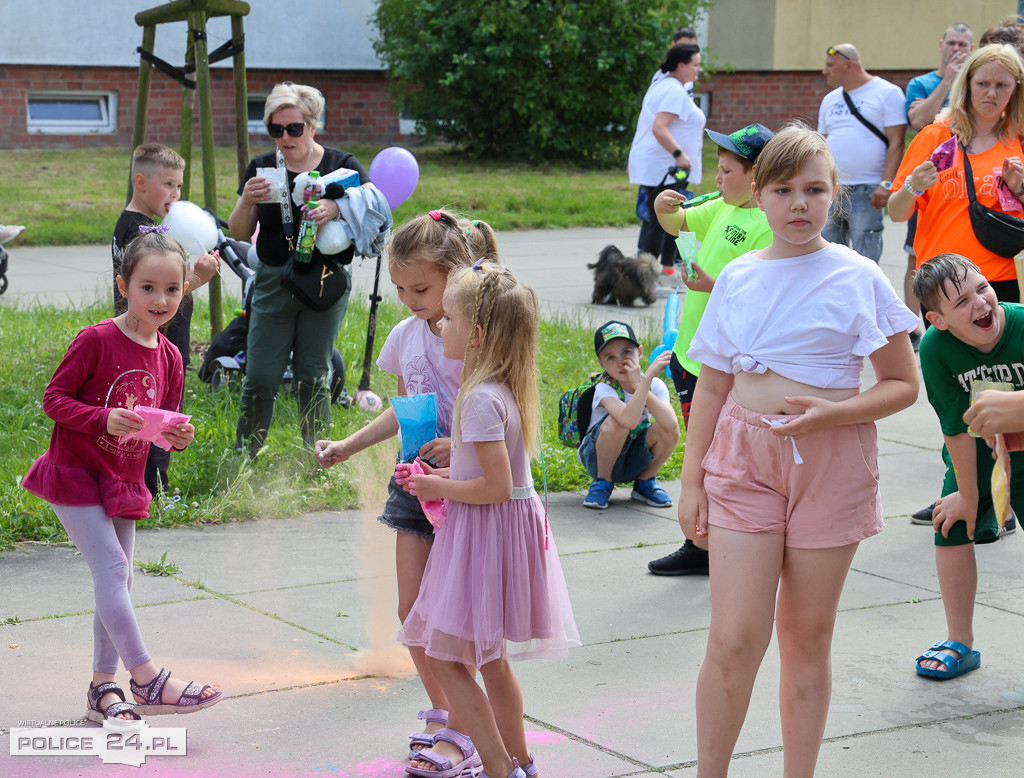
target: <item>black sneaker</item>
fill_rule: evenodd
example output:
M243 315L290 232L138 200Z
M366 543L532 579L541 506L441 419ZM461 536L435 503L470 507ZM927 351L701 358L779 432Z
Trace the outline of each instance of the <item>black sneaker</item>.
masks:
M1016 532L1017 528L1017 523L1015 515L1012 511L1010 515L1006 520L1003 526L1000 530L999 535L1000 538Z
M676 551L662 558L649 562L648 569L652 574L667 576L694 575L708 575L708 552L695 546L688 538L682 546Z
M912 524L933 526L933 513L935 506L934 501L931 505L912 514L911 519L910 518Z

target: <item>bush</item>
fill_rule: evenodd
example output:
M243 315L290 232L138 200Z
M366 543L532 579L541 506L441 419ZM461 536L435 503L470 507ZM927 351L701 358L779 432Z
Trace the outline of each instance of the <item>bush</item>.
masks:
M477 155L493 155L530 161L575 159L581 163L622 164L633 134L641 100L657 64L661 61L674 28L710 5L713 0L684 0L670 5L639 0L593 0L587 3L560 0L464 0L458 4L431 0L380 0L375 19L380 33L375 49L390 69L394 99L402 113L418 121L426 137L445 137Z

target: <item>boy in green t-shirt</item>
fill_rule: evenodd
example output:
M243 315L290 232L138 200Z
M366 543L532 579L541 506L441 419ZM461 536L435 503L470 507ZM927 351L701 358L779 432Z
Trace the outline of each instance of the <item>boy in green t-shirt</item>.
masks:
M947 623L947 639L936 643L916 660L917 674L942 679L953 678L980 667L980 652L974 650L973 615L977 584L977 569L974 546L999 540L1000 533L991 493L992 452L982 438L972 436L963 418L971 405L972 385L977 381L1006 383L1016 392L1024 387L1024 305L998 302L994 291L973 262L957 254L940 254L920 266L913 287L931 326L920 341L921 366L928 399L938 416L944 439L943 458L947 468L940 497L933 512L937 572ZM1024 511L1024 452L1011 453L1011 506L1016 513Z
M761 150L774 134L761 124L754 124L728 135L708 130L707 135L718 147L719 164L715 181L723 196L688 209L680 207L686 198L671 190L663 191L655 200L654 209L662 228L671 235L691 230L701 243L694 269L698 277L691 281L684 272L680 275L688 290L683 301L680 325L670 364L670 372L682 410L684 425L688 424L690 406L701 365L685 356L704 311L716 278L730 261L752 250L766 247L772 242L772 234L765 216L753 199L754 165ZM707 538L688 538L680 549L648 564L649 571L658 575L708 574Z

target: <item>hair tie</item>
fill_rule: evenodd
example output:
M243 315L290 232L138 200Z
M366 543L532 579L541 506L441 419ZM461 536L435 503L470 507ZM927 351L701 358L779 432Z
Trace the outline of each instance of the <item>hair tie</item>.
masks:
M480 226L480 221L478 220L474 220L471 222L473 226L479 228Z
M441 213L438 209L429 211L429 216L434 220L439 222L441 218Z
M169 227L164 225L156 225L152 226L140 225L138 229L141 234L150 233L154 232L161 233L165 233L169 231Z
M475 271L479 271L483 263L487 261L487 257L481 257L473 264L472 269Z

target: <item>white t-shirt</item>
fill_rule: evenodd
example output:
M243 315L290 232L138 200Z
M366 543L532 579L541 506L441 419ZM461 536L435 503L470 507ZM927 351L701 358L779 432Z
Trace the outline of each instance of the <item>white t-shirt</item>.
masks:
M608 413L601 400L611 397L618 399L618 394L615 388L603 381L596 384L592 404L592 411L588 430L608 417ZM661 378L656 377L651 381L650 394L664 401L668 401L669 396L667 386ZM651 416L646 406L642 413L638 425ZM628 403L634 394L623 390L624 402Z
M726 373L762 373L769 369L791 380L822 388L860 388L863 358L887 344L887 338L898 332L914 330L920 322L902 302L877 264L844 246L830 243L825 249L800 257L770 260L757 259L751 251L725 266L715 283L703 317L686 355L691 359Z
M401 321L392 329L380 351L376 364L384 371L403 378L407 395L417 395L435 392L437 396L438 432L442 435L450 435L453 407L458 392L462 361L444 357L442 339L431 331L427 322L414 316Z
M706 117L693 100L683 84L676 77L667 77L652 83L644 97L635 135L630 149L628 166L630 183L647 186L656 186L662 182L669 168L676 164L671 152L662 147L653 134L652 130L658 113L670 113L678 117L669 124L669 130L679 148L690 158L691 166L688 185L698 185L701 179L701 155Z
M824 134L837 164L840 183L844 185L876 185L881 182L887 148L884 143L849 111L840 86L826 95L819 108L818 131ZM864 117L884 133L887 127L907 125L906 106L902 90L897 86L877 76L866 84L848 92L852 102Z
M652 77L651 84L652 85L660 81L668 76L668 74L663 72L659 69L654 72ZM692 95L694 91L694 82L686 82L684 87L688 93Z

